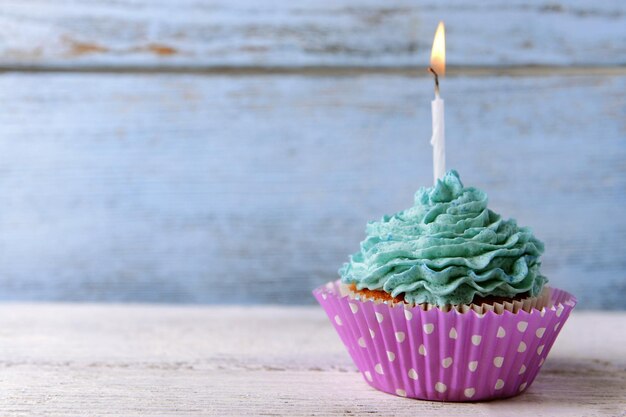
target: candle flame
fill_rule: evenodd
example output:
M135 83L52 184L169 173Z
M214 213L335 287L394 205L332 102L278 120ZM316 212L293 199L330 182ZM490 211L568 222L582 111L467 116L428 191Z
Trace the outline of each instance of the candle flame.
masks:
M440 21L437 28L434 39L431 54L431 60L430 58L431 67L436 73L440 77L445 76L445 29L443 21Z

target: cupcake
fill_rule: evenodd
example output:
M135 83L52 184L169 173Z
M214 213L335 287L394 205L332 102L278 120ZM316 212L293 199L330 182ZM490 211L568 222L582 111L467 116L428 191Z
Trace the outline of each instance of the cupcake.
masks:
M547 279L541 272L541 256L545 247L527 227L519 227L513 219L506 220L487 208L487 196L483 191L463 185L456 171L449 171L434 187L419 189L413 207L367 225L366 236L359 249L340 270L341 279L316 289L314 295L326 312L366 382L377 389L400 396L441 401L475 401L514 396L526 390L534 380L559 332L577 300L567 292L546 286Z

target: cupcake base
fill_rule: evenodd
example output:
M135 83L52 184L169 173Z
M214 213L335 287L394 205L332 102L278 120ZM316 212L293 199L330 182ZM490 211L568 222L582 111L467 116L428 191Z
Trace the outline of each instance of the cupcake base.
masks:
M407 307L418 307L423 310L439 309L445 312L452 310L462 313L472 310L477 313L484 313L488 311L493 311L500 314L506 311L517 313L520 309L530 313L534 309L540 310L545 307L549 307L551 303L550 294L550 290L547 286L537 297L525 296L519 296L514 298L496 297L476 297L474 301L470 304L463 304L439 306L427 303L417 304L406 303L401 297L393 297L383 291L361 290L357 290L355 285L338 284L340 295L347 295L356 300L365 301L371 301L375 303L384 303L391 306L400 305Z
M341 284L337 281L316 289L313 294L324 309L366 382L375 388L398 396L437 401L480 401L514 396L524 391L532 384L559 332L576 303L576 299L564 290L550 289L548 306L538 309L497 312L493 310L478 313L471 309L463 311L453 309L446 311L438 308L424 309L401 304L358 300L341 292Z

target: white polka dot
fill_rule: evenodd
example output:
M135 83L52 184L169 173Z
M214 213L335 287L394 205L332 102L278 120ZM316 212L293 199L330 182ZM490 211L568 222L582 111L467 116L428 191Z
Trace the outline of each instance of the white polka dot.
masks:
M456 330L453 326L450 330L449 334L449 338L453 339L457 339L458 335Z
M401 343L405 340L405 333L400 331L395 333L395 337L398 342Z
M372 339L373 338L375 337L375 333L374 330L370 329L369 328L369 332Z
M448 357L442 360L442 366L445 368L447 368L451 366L453 362L453 358L452 357Z
M367 347L366 346L366 343L363 337L360 337L358 340L358 345L363 348Z
M545 344L544 346L543 344L539 346L537 350L537 354L541 355L541 353L542 353L545 346Z
M540 316L543 317L544 317L546 313L546 309L544 308L542 308L540 312Z
M502 379L498 379L494 387L497 390L499 390L503 388L504 386L504 381Z
M540 361L538 366L540 367L544 364L545 358L542 358Z
M397 395L402 397L406 397L406 392L404 390L400 389L396 389L396 391L395 391Z
M406 320L411 320L413 316L412 312L408 310L404 310L404 313Z
M560 322L558 323L554 326L554 331L557 331L560 326L561 323Z
M425 356L427 354L425 346L422 344L421 344L418 349L418 353L423 356Z
M392 362L395 360L396 356L394 352L388 351L386 353L389 361Z
M373 382L373 379L371 373L369 371L365 371L364 374L367 380L371 382L372 380Z
M469 370L472 372L476 371L478 365L478 361L470 361L468 365Z
M447 388L447 387L444 383L440 382L437 382L435 385L435 390L440 393L442 393L446 392Z
M471 340L472 344L476 346L480 345L482 338L482 336L478 335L473 335L471 338Z
M380 363L379 363L375 365L375 369L374 367L376 373L383 375L384 373L382 366Z
M517 329L521 332L527 331L526 330L528 326L528 322L524 321L520 321L517 325Z
M376 320L380 323L382 323L384 319L384 318L383 314L379 313L380 312L375 312Z
M357 313L359 309L357 304L351 303L349 303L349 306L352 312L352 313L356 314Z
M574 307L575 305L575 304L572 300L568 300L563 303L569 306Z
M498 329L496 337L499 338L504 338L506 334L506 332L505 330L501 325Z
M526 372L526 366L524 365L522 365L518 373L520 375Z
M544 337L543 336L544 334L546 329L545 327L541 327L537 329L535 333L538 338Z
M408 377L414 380L416 380L418 379L418 375L415 369L411 368L408 372Z
M423 325L423 329L426 334L431 334L434 330L434 325L431 323Z
M466 388L464 391L464 393L465 397L470 398L472 398L475 394L475 388Z
M326 293L322 293L322 297L325 301L327 298L327 294Z
M337 325L342 326L342 322L341 318L337 315L335 315L334 319Z
M498 367L496 368L501 368L503 364L504 358L505 357L499 356L497 357L495 357L493 361L494 366Z
M563 305L559 305L558 309L557 307L556 316L559 317L560 317L563 312L564 308Z
M518 347L517 351L521 353L526 351L527 350L527 346L525 342L521 341Z
M525 390L527 386L527 383L525 382L523 383L519 386L519 390L520 392Z

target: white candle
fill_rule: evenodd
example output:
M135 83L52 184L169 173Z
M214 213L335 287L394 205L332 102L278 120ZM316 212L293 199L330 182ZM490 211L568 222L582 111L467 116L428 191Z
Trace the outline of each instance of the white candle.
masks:
M435 36L431 53L431 65L429 69L433 74L435 78L435 99L431 102L432 116L432 131L431 144L433 148L433 165L434 183L436 184L437 180L443 178L446 170L445 157L445 134L444 111L444 101L440 98L439 85L439 77L443 77L445 73L445 30L443 22L440 22L437 29Z
M436 185L437 179L443 178L446 169L445 164L445 135L444 112L444 102L437 94L436 97L431 103L432 115L432 131L431 144L433 148L433 164L434 182Z

